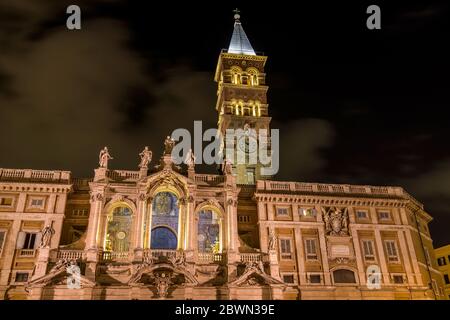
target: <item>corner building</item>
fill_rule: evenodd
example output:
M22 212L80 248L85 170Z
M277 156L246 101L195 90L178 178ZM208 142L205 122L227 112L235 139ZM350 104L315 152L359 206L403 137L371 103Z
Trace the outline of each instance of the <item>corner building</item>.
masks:
M69 171L48 171L25 169L0 169L0 299L127 299L446 299L443 277L438 270L428 225L432 219L421 204L400 187L327 184L277 181L261 174L262 163L226 165L221 175L199 174L192 163L182 168L174 164L171 154L172 143L168 138L162 158L151 166L149 158L142 162L138 170L112 170L101 160L93 178L87 179L74 178ZM254 52L237 14L230 47L220 54L215 76L218 87L218 126L221 132L234 128L271 129L264 67L267 57ZM236 147L250 154L249 142L237 142Z

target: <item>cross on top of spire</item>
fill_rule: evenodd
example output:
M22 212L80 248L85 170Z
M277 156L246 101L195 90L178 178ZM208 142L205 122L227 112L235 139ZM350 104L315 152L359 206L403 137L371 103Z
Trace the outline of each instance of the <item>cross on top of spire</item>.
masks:
M242 54L247 55L256 55L256 54L251 45L244 30L240 21L240 11L237 7L233 12L235 13L234 18L235 19L233 35L228 49L228 53Z
M240 10L237 8L232 11L235 13L234 18L237 22L238 21L240 20Z

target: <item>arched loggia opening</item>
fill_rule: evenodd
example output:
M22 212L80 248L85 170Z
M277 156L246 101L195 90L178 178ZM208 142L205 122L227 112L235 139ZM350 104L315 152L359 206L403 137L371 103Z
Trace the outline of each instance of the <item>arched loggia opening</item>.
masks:
M223 249L223 241L222 220L220 212L218 209L211 207L205 207L197 212L197 246L198 252L203 253L221 253Z
M177 248L179 239L179 207L178 198L175 193L168 191L157 192L154 198L152 204L150 247L152 249L168 249L173 250Z

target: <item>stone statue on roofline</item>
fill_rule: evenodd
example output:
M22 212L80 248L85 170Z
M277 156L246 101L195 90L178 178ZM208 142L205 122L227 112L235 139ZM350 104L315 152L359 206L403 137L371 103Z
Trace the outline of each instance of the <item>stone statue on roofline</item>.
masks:
M175 140L173 139L169 136L167 136L164 143L165 147L164 154L167 155L171 155L173 149L175 145Z
M100 151L99 156L99 166L102 168L107 168L108 166L108 161L113 159L110 154L107 147L106 146Z
M147 145L142 152L138 155L141 157L141 161L139 165L139 168L147 168L152 159L152 151L148 149Z

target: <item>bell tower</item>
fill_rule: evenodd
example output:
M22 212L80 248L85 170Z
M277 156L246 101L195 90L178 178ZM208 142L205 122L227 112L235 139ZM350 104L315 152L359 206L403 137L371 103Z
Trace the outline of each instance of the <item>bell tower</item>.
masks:
M265 83L266 75L264 69L267 57L256 53L253 48L241 24L239 12L236 8L234 18L234 29L228 50L224 48L219 57L215 75L215 80L218 84L216 109L219 115L218 127L223 137L228 129L242 129L245 133L244 137L235 140L233 146L224 144L222 150L229 159L233 159L232 169L235 176L237 184L243 184L254 185L258 179L266 179L271 177L262 175L261 168L268 163L261 163L258 153L258 148L262 142L258 137L261 129L267 130L267 135L270 135L270 123L271 119L268 115L267 93L268 87ZM245 162L237 161L238 154L244 154ZM233 148L233 157L228 157L231 148ZM257 161L249 161L256 157ZM270 147L270 142L264 144ZM270 157L270 150L267 151Z

